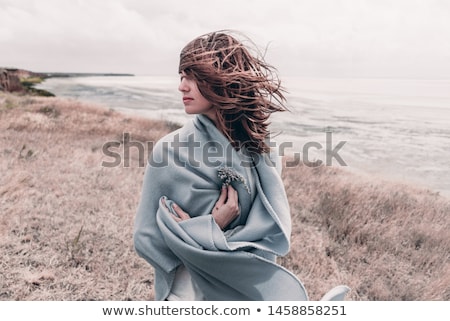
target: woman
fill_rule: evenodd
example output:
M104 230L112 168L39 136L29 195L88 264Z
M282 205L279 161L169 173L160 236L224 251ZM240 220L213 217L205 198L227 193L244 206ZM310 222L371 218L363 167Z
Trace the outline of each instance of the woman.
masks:
M155 271L155 300L307 300L307 294L301 282L290 272L276 263L276 257L288 253L291 227L289 206L280 175L280 167L266 141L269 137L268 120L271 113L286 110L281 87L273 69L227 31L208 33L195 39L181 51L179 68L181 93L186 113L196 115L195 119L162 139L155 145L145 174L141 200L136 217L134 241L137 252L153 266Z

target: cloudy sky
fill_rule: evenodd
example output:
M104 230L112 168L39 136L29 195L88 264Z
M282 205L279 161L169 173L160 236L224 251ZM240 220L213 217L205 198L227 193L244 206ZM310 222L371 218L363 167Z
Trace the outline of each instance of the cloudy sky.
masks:
M220 1L208 0L32 0L0 0L0 66L15 67L39 71L80 72L121 72L148 75L171 75L177 72L179 50L189 41L200 34L219 29L233 29L245 33L263 48L268 46L266 60L278 68L281 74L311 77L390 77L413 78L450 78L450 1L444 0L283 0L279 1L235 0Z

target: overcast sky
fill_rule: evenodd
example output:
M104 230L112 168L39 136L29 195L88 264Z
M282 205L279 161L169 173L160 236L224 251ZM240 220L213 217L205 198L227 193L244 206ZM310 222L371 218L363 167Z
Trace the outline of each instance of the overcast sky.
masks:
M450 1L444 0L286 0L276 1L228 0L224 1L202 0L163 0L159 1L143 0L0 0L0 66L15 67L38 71L79 72L113 72L149 75L172 75L177 73L179 52L185 44L197 36L217 29L232 29L244 32L262 48L269 45L266 60L277 67L282 75L292 75L310 77L390 77L413 78L450 78Z

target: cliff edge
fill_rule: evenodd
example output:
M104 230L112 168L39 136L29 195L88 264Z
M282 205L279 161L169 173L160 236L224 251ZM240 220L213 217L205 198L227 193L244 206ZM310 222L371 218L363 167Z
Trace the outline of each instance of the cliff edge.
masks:
M34 85L40 83L46 78L49 78L45 74L37 73L30 71L21 69L11 68L4 68L0 67L0 91L15 93L25 93L37 95L42 96L54 96L52 93L42 90L34 88Z

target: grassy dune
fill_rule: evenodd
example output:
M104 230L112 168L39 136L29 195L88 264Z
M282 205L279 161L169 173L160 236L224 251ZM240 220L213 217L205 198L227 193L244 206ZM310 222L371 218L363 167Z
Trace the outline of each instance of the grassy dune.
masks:
M139 199L144 167L139 167L149 150L139 151L133 144L124 146L123 132L131 133L131 141L154 141L174 128L171 124L127 116L110 110L69 100L0 94L0 277L0 300L152 300L153 269L135 254L132 244L132 233L134 216ZM349 300L450 300L450 201L433 193L369 177L360 177L337 168L297 166L293 168L286 168L283 175L292 211L293 224L292 249L289 255L280 259L281 263L295 272L305 284L312 299L319 299L331 286L344 283L352 287ZM109 148L121 154L129 150L131 154L131 166L103 167L101 162L113 160L101 151L105 142L115 142L120 147Z

